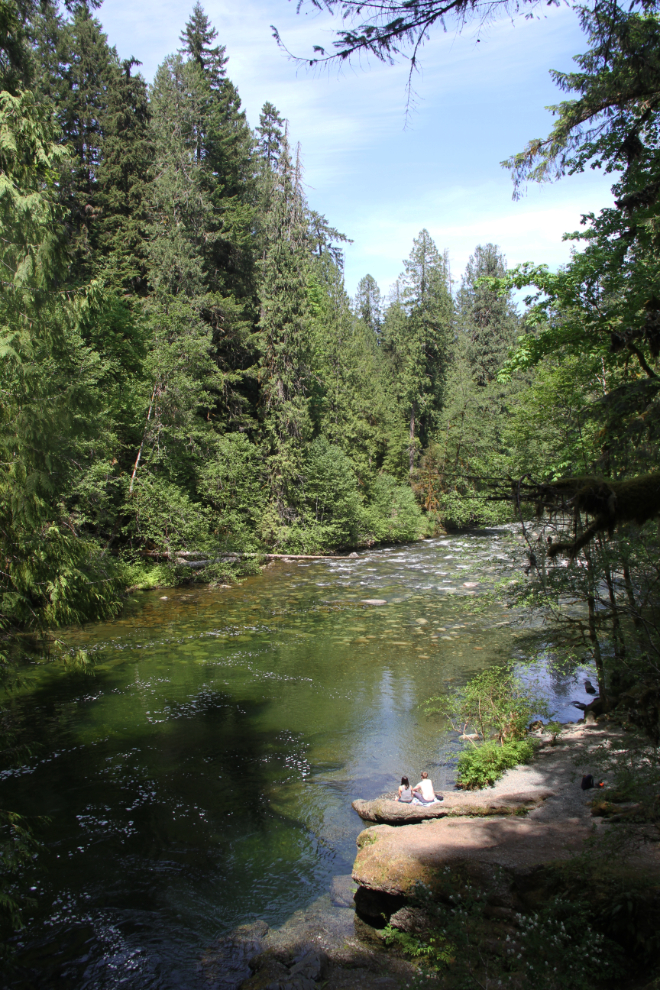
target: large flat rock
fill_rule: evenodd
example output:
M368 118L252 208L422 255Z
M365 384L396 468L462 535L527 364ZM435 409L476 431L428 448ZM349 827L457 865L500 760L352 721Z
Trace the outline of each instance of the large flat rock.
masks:
M387 794L370 801L358 799L352 803L352 807L363 820L380 824L400 825L453 816L482 816L516 814L539 807L549 797L553 797L555 792L547 788L532 787L523 791L519 791L490 794L486 791L472 792L446 792L443 800L437 804L426 806L402 803L395 800L395 794Z
M441 891L441 868L453 863L470 862L495 867L502 867L515 874L545 863L566 859L580 850L590 831L587 825L559 823L545 824L537 821L514 817L496 818L445 817L403 827L381 824L366 829L357 837L358 852L353 869L353 880L361 886L393 895L408 896L414 892L415 883L423 882L432 891Z

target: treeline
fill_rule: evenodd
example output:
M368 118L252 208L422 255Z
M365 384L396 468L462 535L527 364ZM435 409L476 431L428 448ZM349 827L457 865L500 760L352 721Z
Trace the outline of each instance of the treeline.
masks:
M425 229L415 240L400 279L386 302L370 275L361 281L354 301L343 288L342 235L308 205L303 190L300 149L291 147L286 121L271 103L264 103L256 128L251 129L227 71L228 55L199 3L182 30L180 51L166 58L148 87L133 60L119 60L88 3L22 2L8 5L2 38L1 147L2 305L2 506L0 518L2 614L8 624L68 623L113 613L127 584L148 581L143 562L193 551L214 560L227 551L313 551L416 538L436 527L442 507L424 494L417 475L422 456L444 425L465 373L481 388L491 382L516 335L517 318L509 301L476 284L481 275L504 275L503 260L493 246L478 250L454 299L448 264ZM468 465L465 439L451 451L452 470Z
M278 109L267 101L253 130L228 73L228 55L199 3L182 29L180 51L166 58L148 87L134 59L120 61L88 3L11 0L0 17L0 215L2 255L0 385L0 590L4 623L41 626L94 619L118 610L126 586L171 579L180 554L197 554L213 562L203 570L208 580L227 572L223 554L245 551L310 552L416 538L446 526L505 521L516 508L515 478L544 483L586 477L620 480L657 467L658 300L656 119L644 101L655 85L658 24L654 11L584 10L581 18L591 46L575 73L556 76L560 87L577 95L558 107L555 131L508 162L518 183L597 165L618 174L614 207L586 220L583 249L557 274L527 264L509 273L496 245L478 246L458 282L426 229L420 232L387 299L367 274L350 300L342 278L344 236L306 202L300 154ZM510 293L532 286L524 318L518 315ZM604 112L602 131L581 137L579 127Z

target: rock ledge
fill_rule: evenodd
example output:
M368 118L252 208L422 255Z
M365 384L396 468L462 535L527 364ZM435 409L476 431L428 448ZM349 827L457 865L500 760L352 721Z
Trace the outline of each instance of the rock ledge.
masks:
M520 814L538 807L548 798L554 796L554 791L546 788L530 788L529 790L498 794L491 796L483 792L446 792L443 799L439 804L425 806L402 803L395 800L395 792L383 795L371 801L357 799L351 805L362 820L378 824L401 825L454 816L470 816L485 817L495 815L511 815Z

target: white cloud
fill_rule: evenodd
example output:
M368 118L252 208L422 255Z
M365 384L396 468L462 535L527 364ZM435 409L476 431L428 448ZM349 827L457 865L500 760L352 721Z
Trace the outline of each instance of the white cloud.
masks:
M253 127L264 100L271 100L290 121L292 139L301 142L310 204L356 241L347 251L347 288L353 292L358 279L369 270L384 287L396 277L417 231L426 226L442 248L447 247L457 276L477 243L498 242L512 263L530 259L556 265L568 259L570 246L561 240L563 232L577 228L581 214L611 202L607 182L599 175L576 176L549 187L532 189L524 201L512 203L510 180L498 163L550 128L552 119L543 107L560 99L547 70L572 68L572 56L586 45L570 8L547 8L547 16L535 21L501 19L480 32L437 32L423 50L423 71L416 77L417 109L405 128L406 64L391 66L374 63L325 72L307 72L286 59L271 37L270 24L275 22L291 51L307 56L315 43L330 48L337 22L326 14L295 14L295 5L281 0L248 0L240 6L227 0L206 0L205 7L230 55L229 74L236 83ZM147 79L165 55L175 50L193 2L106 0L99 15L120 55L141 57Z

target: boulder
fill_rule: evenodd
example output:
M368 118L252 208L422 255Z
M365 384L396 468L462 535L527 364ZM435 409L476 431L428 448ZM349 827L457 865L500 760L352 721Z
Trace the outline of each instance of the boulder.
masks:
M251 973L250 960L263 950L264 942L270 926L265 922L260 920L236 928L232 933L222 938L202 956L201 964L206 980L211 984L219 988L235 988Z
M241 985L246 990L315 990L323 983L329 967L329 961L325 951L312 947L304 947L291 959L284 959L276 952L266 952L250 960L250 967L255 974Z
M541 788L531 788L526 791L503 793L491 796L486 791L478 792L450 792L445 794L443 800L437 804L426 806L402 803L395 800L395 793L384 795L372 801L357 799L352 803L352 807L363 820L379 824L402 825L451 816L469 816L512 815L537 807L547 798L555 794L552 790Z
M426 912L419 908L408 905L406 905L391 915L390 920L391 925L401 931L411 934L419 934L427 932L433 928L433 921Z
M330 897L332 905L336 907L352 908L354 904L355 885L350 874L333 877L331 882L330 891Z
M413 897L417 885L422 882L432 894L442 893L444 868L461 862L487 868L487 873L502 867L510 876L526 872L539 865L568 858L580 850L590 831L588 825L559 823L546 824L518 817L500 818L445 817L439 820L429 820L404 828L383 824L370 827L358 835L358 851L353 870L353 880L362 887L394 896Z
M328 958L324 952L315 948L310 948L297 960L291 968L289 974L291 978L303 978L315 982L319 982L323 979L327 972L328 966Z
M315 946L302 946L293 952L271 951L263 953L251 962L252 976L240 985L240 990L395 990L411 980L415 973L414 967L408 962L383 953L381 944L377 953L352 939L351 943L328 953Z

